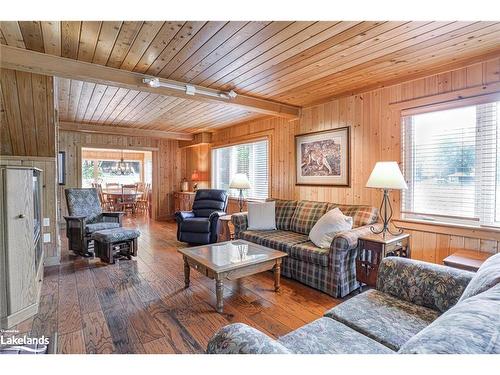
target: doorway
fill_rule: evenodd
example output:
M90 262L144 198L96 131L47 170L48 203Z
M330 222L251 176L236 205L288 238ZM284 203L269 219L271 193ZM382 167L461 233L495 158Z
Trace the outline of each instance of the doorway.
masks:
M101 199L108 210L122 210L123 197L135 201L131 206L131 212L146 214L151 217L152 212L153 170L153 156L151 151L128 149L110 149L81 147L81 186L85 188L90 187L97 187L101 194Z

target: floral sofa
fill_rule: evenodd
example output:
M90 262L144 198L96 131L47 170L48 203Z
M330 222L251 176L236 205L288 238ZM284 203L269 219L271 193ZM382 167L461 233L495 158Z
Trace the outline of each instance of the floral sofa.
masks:
M358 287L355 272L355 263L358 247L358 238L362 235L371 233L370 226L376 222L378 217L378 209L370 206L354 205L341 205L327 202L275 200L276 204L275 216L277 230L265 231L248 231L247 213L232 214L232 222L235 228L235 237L285 252L289 255L283 259L281 270L283 276L292 278L335 297L343 297L350 293ZM337 207L346 215L353 217L353 230L340 232L335 236L329 249L322 249L314 245L308 238L308 234L316 222L327 212Z
M454 354L475 354L500 353L500 253L488 259L476 274L443 266L402 258L385 258L381 263L376 288L357 295L326 312L324 316L276 340L253 328L241 323L230 324L218 331L210 341L207 349L207 353L274 354L284 353L307 354L378 354L392 354L396 353L411 354Z

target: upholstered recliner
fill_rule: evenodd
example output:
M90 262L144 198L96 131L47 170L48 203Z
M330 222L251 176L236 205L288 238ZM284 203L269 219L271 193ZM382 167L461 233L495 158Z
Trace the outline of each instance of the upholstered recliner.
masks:
M89 256L89 242L92 241L91 237L92 233L101 230L122 227L122 218L123 212L102 212L101 205L97 189L93 188L67 188L65 193L69 216L65 216L66 224L66 233L69 244L69 249L80 255Z
M192 211L180 211L175 213L175 217L178 225L177 234L177 239L182 242L186 242L192 244L207 244L217 242L219 217L226 214L225 211L227 207L228 199L228 195L226 191L213 189L201 189L197 191L194 199Z

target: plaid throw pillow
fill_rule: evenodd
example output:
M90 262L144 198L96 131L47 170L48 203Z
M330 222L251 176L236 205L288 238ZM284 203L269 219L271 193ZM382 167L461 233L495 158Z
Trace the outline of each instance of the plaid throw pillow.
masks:
M378 209L374 207L366 205L341 205L333 203L329 203L327 208L327 212L331 210L338 207L344 215L349 216L353 218L353 229L361 226L368 225L376 223L378 216Z
M290 230L295 232L304 234L308 234L316 222L324 215L326 211L327 203L323 202L305 201L299 201L292 217L290 225Z
M293 214L297 206L297 201L281 200L275 200L275 206L276 226L278 230L283 230L290 231L290 225Z

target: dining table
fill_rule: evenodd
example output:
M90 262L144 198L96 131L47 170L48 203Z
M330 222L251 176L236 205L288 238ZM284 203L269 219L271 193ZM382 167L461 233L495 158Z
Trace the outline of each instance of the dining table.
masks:
M122 192L122 189L103 189L102 192L106 197L109 202L113 205L111 206L116 207L117 202L123 197L126 201L131 200L135 197L137 199L139 199L143 194L144 193L140 191L134 192L128 191Z

